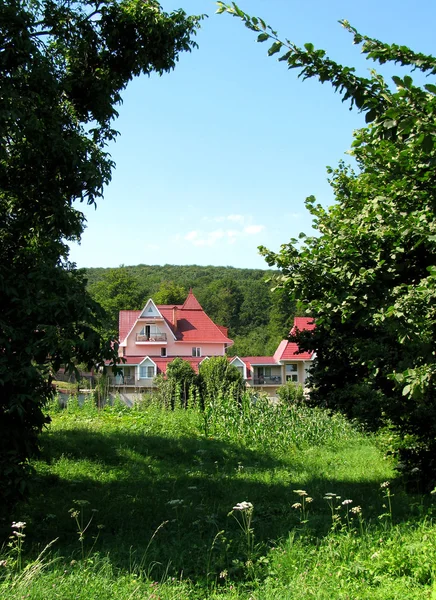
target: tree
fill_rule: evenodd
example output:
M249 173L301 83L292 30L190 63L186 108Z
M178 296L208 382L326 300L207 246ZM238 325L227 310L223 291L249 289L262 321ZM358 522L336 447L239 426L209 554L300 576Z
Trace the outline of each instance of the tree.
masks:
M244 383L241 372L235 366L231 365L225 356L215 356L202 361L199 368L199 377L203 403L209 398L212 402L218 399L219 395L232 395L235 399L239 399L240 395L244 389Z
M239 324L239 311L243 300L243 296L237 283L233 278L228 277L212 281L199 296L199 301L210 318L215 322L222 326L228 327L233 331L237 329Z
M356 172L343 163L329 172L337 203L328 209L321 208L311 196L306 202L320 236L292 240L276 254L263 249L267 262L278 266L283 272L286 288L295 300L304 301L317 326L313 333L303 332L297 338L303 348L316 350L317 359L312 378L312 401L360 418L368 424L389 421L400 433L402 440L401 456L409 467L418 467L427 485L434 483L436 472L436 356L435 352L436 322L436 149L436 85L430 82L422 86L415 84L410 74L392 77L396 88L391 88L380 74L373 72L370 78L358 77L353 68L341 66L328 58L326 52L306 43L303 50L288 40L280 41L277 33L258 18L248 16L236 6L220 3L219 12L226 11L242 19L247 26L258 34L258 42L273 41L268 55L276 55L291 68L298 68L303 79L313 77L330 82L343 99L365 113L367 126L355 132L351 151L360 169ZM436 59L395 44L386 44L362 35L344 20L343 25L368 58L381 64L392 62L434 76L436 72Z
M153 299L156 304L168 305L173 304L177 305L182 304L186 300L187 292L184 287L178 284L173 281L162 281L157 292L153 295Z
M197 384L197 375L189 362L179 357L177 357L167 365L167 381L171 383L172 407L174 408L176 394L180 394L180 402L183 407L187 407L190 392Z
M104 321L104 329L110 335L116 337L118 333L118 318L120 310L138 310L142 308L145 301L136 278L130 274L129 270L122 266L105 272L101 280L89 286L88 291L95 301L99 303L106 312L107 316Z
M0 291L0 502L10 502L25 491L25 474L29 457L37 448L38 434L48 420L42 408L51 395L50 375L62 365L71 370L79 361L99 367L108 359L116 360L116 347L98 333L102 315L100 308L87 293L84 278L68 260L68 243L79 239L84 227L84 216L74 203L81 200L93 205L103 194L103 186L109 182L113 165L105 146L117 133L112 127L122 91L133 76L154 71L161 74L173 68L180 52L189 50L195 45L192 36L199 24L199 18L186 16L182 10L166 15L155 0L114 0L63 2L59 0L5 0L0 6Z

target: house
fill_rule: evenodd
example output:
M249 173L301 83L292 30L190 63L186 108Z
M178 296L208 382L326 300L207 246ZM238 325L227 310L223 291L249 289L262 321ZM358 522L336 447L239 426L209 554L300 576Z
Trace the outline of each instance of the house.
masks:
M234 343L227 335L227 328L215 324L204 311L191 289L183 305L156 305L150 298L141 311L121 310L119 316L119 355L125 360L119 365L119 374L109 373L111 387L121 388L124 393L132 392L141 388L151 388L155 377L159 374L165 374L168 363L178 356L188 361L197 373L200 363L206 358L214 356L224 356L228 347Z
M202 361L214 356L226 356L226 349L234 343L228 336L227 329L214 323L204 311L191 289L183 305L156 305L150 298L141 311L121 310L119 316L119 356L123 358L116 375L110 368L109 377L110 388L118 390L126 399L132 398L132 394L152 388L155 376L166 373L167 365L178 356L189 362L197 373ZM304 384L314 356L313 352L300 352L296 343L283 339L273 356L229 357L229 362L239 370L247 386L267 392L270 396L274 397L279 386L288 381ZM312 319L303 317L296 317L291 332L314 329L315 325Z
M288 381L305 384L309 369L315 356L313 352L300 352L297 344L288 340L282 340L273 356L240 357L236 356L230 359L231 364L239 369L245 381L247 386L267 392L271 396L275 396L278 387ZM295 317L291 335L298 331L315 329L315 324L311 318L301 317Z

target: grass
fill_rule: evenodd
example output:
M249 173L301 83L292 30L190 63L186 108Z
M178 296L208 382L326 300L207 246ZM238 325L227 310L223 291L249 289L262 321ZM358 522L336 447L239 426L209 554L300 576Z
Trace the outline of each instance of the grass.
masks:
M110 597L118 599L243 599L247 600L349 598L431 598L436 560L436 528L433 523L431 497L406 493L393 471L393 464L381 456L375 438L366 436L342 418L302 407L272 407L261 399L254 403L247 398L240 408L221 397L203 413L195 409L168 411L152 402L128 409L119 403L98 412L90 398L81 408L74 399L63 412L52 406L52 423L42 437L42 457L34 463L36 473L34 491L29 503L18 507L12 518L25 523L25 538L10 539L10 521L0 520L1 534L6 543L0 554L0 598L15 600L26 598L50 600L57 598L77 600ZM239 504L252 512L231 510Z

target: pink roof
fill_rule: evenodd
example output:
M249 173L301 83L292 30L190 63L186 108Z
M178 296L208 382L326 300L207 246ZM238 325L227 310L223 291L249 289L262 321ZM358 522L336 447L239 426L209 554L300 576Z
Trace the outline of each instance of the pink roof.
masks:
M182 307L183 310L196 310L203 311L203 309L194 295L192 291L192 289L190 289L189 293Z
M250 357L241 357L241 360L252 365L273 365L277 364L277 362L274 358L273 356L252 356Z
M190 291L184 305L158 305L157 308L178 341L194 343L222 343L231 344L232 340L228 338L227 329L217 325L210 319L204 311L191 290ZM120 311L119 318L119 335L120 343L124 342L129 333L142 312L140 311ZM176 318L176 326L174 326L174 315Z
M304 331L302 330L307 330L311 331L311 330L315 329L315 323L313 319L314 318L306 317L294 317L294 324L291 333L295 333L295 330Z
M311 360L313 356L313 352L299 352L298 346L295 342L291 342L287 340L282 340L279 345L274 355L275 361L292 360ZM307 330L311 331L315 328L315 324L312 318L304 317L294 317L294 324L291 330L291 335L295 334L297 330L300 331Z
M176 358L178 358L174 356L170 357L159 357L149 356L149 359L155 363L157 367L157 373L166 373L167 365L171 362ZM147 356L125 356L124 358L126 362L124 363L120 363L119 367L126 366L136 366L142 363ZM202 357L196 358L186 356L188 357L179 357L186 361L192 366L196 373L198 373L200 363L206 358Z
M121 310L119 313L119 339L120 343L123 342L133 326L141 313L141 311L125 310Z

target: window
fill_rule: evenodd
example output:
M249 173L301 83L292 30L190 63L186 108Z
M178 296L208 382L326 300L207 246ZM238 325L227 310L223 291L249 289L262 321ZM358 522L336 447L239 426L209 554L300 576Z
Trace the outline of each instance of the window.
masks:
M291 381L297 383L298 381L298 366L295 364L289 364L285 366L286 376L286 381Z
M192 356L195 357L201 357L201 348L197 347L193 347L192 350Z
M166 357L167 355L167 349L164 347L162 347L161 350L161 357Z
M154 378L155 374L153 366L149 366L145 365L146 366L140 366L140 378Z
M238 370L242 377L243 379L244 377L244 368L245 367L241 366L234 365L237 370Z

